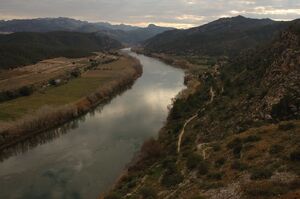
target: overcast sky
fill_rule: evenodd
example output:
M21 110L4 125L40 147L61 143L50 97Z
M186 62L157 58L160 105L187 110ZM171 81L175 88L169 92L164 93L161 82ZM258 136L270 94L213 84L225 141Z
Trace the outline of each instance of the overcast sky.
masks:
M144 26L150 23L154 23L158 25L169 26L180 28L186 28L200 25L222 17L226 17L240 15L257 18L271 18L277 20L290 20L300 18L300 0L0 0L0 19L26 18L49 17L68 17L95 22L100 21L105 21L113 23L123 23L135 25Z

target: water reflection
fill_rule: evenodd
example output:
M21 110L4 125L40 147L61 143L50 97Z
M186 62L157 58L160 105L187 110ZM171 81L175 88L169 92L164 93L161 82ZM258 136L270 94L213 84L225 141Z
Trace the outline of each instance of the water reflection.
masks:
M37 198L67 198L97 198L98 194L108 189L114 182L138 150L145 139L156 135L166 119L168 112L167 106L171 103L171 99L183 88L183 72L151 58L130 53L140 60L144 68L143 76L135 83L131 89L113 99L110 103L75 121L69 123L60 128L29 140L8 153L15 155L0 163L0 198L28 198L32 199ZM28 151L25 153L19 152Z
M43 144L50 142L54 139L56 139L60 137L60 136L78 128L80 123L84 123L87 115L92 116L94 116L102 111L104 105L108 104L110 102L106 102L106 103L100 105L96 108L92 110L88 113L77 118L53 130L42 133L37 134L33 137L29 137L4 150L0 152L0 162L1 162L10 157L24 153L30 150L31 149Z

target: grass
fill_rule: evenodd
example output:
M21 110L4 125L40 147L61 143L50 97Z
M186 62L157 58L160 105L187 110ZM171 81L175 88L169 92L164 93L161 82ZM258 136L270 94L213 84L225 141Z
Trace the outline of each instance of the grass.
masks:
M121 75L126 75L131 68L125 66L129 66L131 62L128 58L123 58L119 60L105 65L106 68L110 68L110 70L95 70L89 71L82 75L82 77L78 78L72 80L67 83L57 87L49 87L43 91L37 92L29 96L19 98L9 101L0 104L0 121L9 121L18 119L27 114L31 114L33 112L46 105L53 106L58 106L68 104L76 101L83 97L88 95L103 85L107 85L111 81L117 78Z

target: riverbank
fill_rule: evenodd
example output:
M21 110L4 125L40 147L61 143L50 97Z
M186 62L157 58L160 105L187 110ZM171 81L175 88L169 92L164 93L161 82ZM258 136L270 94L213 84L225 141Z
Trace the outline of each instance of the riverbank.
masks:
M202 83L195 93L183 99L178 97L174 102L167 121L161 130L158 139L146 141L141 150L139 158L128 169L128 173L119 180L113 189L105 199L112 198L159 198L163 199L184 198L188 199L201 198L213 198L217 199L230 198L299 198L300 185L299 156L300 152L299 147L300 125L298 117L294 115L292 111L285 113L286 107L280 104L286 102L286 98L292 99L291 95L286 89L285 95L277 96L282 84L287 85L295 84L295 79L287 74L285 65L278 65L280 58L271 57L270 65L259 65L255 68L248 68L247 62L229 63L222 64L226 60L221 60L200 77ZM280 82L268 71L279 70ZM277 111L288 115L290 117L279 117ZM295 76L299 76L298 71L290 70ZM278 97L278 101L272 101L274 96ZM260 54L256 61L264 57ZM172 59L167 58L168 62L173 63ZM273 109L265 108L271 104ZM299 96L299 92L292 95Z
M119 93L131 86L137 78L141 76L142 72L142 67L137 59L123 55L117 60L107 64L102 64L95 67L82 73L80 77L72 80L63 85L55 87L51 87L42 92L43 93L38 92L26 97L22 97L6 102L0 104L1 110L7 110L12 112L16 112L21 109L25 114L15 120L2 122L0 124L0 151L3 151L22 140L51 129L61 125L86 113L98 105L112 98Z
M200 89L201 85L201 81L200 77L206 72L210 71L208 67L196 65L191 63L187 60L183 59L179 59L174 56L156 53L145 53L141 50L136 49L132 49L133 52L151 57L159 60L164 63L183 70L185 74L183 83L186 85L186 88L180 91L173 100L173 104L174 103L170 109L167 119L164 126L160 129L158 133L159 137L156 141L152 138L145 141L139 152L135 156L127 167L120 176L109 192L107 192L111 194L100 193L99 199L116 198L129 198L133 195L136 195L144 182L148 179L146 174L141 180L141 186L137 186L134 190L124 196L124 195L116 193L115 190L120 190L125 182L129 179L134 178L136 173L135 170L142 171L140 170L145 169L153 168L158 164L153 164L153 159L160 158L163 154L162 149L163 145L162 143L164 138L168 133L169 130L174 128L179 130L184 122L184 118L179 118L181 119L174 121L178 124L175 125L171 114L174 112L177 107L176 103L180 101L184 102L191 96L192 96Z

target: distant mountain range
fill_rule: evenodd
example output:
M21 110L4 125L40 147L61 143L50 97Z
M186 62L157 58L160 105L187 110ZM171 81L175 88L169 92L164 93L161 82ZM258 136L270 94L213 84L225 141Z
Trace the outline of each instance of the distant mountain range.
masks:
M152 24L144 28L122 24L118 25L113 25L109 23L102 22L96 23L91 23L84 21L77 20L68 18L61 18L49 18L27 19L23 19L4 21L0 21L0 32L4 33L7 32L43 32L62 31L83 32L88 33L99 32L105 34L114 38L124 43L134 44L139 42L144 41L156 35L168 30L172 30L174 28L169 28L156 26Z
M280 22L269 19L253 19L240 16L229 18L222 18L202 26L197 27L185 30L171 30L155 36L144 43L144 48L146 52L150 52L176 54L187 54L194 55L192 54L215 55L235 55L242 50L262 44L272 40L276 34L289 26L290 22Z

